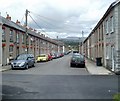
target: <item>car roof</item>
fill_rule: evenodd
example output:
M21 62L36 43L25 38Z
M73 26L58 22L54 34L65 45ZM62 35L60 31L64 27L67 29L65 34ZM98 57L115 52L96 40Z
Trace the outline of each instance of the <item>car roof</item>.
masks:
M34 55L32 54L26 54L22 53L24 54L19 54L18 56L22 55L31 56L29 57L34 57Z

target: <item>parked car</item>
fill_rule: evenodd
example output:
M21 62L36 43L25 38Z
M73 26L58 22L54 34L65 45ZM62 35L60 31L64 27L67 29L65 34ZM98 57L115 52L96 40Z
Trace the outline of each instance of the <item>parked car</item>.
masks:
M85 67L85 60L84 56L78 53L74 54L71 58L70 65L72 67L77 66L81 67Z
M50 53L52 57L52 59L55 59L56 58L54 53Z
M48 59L49 61L53 59L51 55L52 54L48 54Z
M60 57L63 57L64 55L64 53L60 53Z
M75 50L74 49L73 53L79 53L79 51Z
M37 58L37 62L47 62L48 60L48 55L46 54L40 54Z
M14 69L21 69L19 68L23 69L21 68L28 69L30 67L34 67L35 65L35 60L34 55L30 54L21 54L17 56L16 59L11 62L11 68Z
M59 58L60 57L60 53L53 53L55 54L55 58Z
M78 53L73 53L72 56L80 56L82 54Z

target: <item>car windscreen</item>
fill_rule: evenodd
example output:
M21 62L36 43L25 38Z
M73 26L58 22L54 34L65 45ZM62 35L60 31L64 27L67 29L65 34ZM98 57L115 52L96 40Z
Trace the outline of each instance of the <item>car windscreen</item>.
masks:
M81 55L76 55L71 58L73 59L83 59L85 58Z
M46 57L46 55L40 55L40 57Z
M26 60L28 58L27 55L20 55L15 59L18 60Z

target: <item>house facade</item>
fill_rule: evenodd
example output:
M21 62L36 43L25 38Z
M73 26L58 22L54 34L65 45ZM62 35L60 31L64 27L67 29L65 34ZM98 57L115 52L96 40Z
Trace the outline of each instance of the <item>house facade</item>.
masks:
M120 71L120 0L116 0L118 1L113 2L110 6L106 12L97 24L90 34L86 39L83 44L84 48L84 52L86 57L96 62L96 58L101 58L102 65L108 69L110 69L112 71L116 72Z
M1 40L2 44L1 42L1 47L2 47L0 52L1 52L0 56L2 57L0 57L1 63L2 65L6 65L10 63L11 60L15 58L18 54L27 53L29 53L34 54L35 58L40 54L45 54L57 52L63 52L64 50L64 44L61 42L56 41L51 39L40 33L38 33L35 31L34 31L30 28L27 29L27 31L28 35L26 37L26 28L24 26L20 25L20 23L17 19L16 23L12 21L11 22L11 18L8 14L6 18L2 17L0 19L2 23L0 30L1 30L1 38L2 38Z

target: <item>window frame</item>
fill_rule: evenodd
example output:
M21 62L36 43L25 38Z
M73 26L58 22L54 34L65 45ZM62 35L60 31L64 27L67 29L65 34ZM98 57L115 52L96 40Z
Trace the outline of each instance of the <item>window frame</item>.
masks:
M5 28L2 28L2 42L5 42L6 41L6 37L5 34L6 36L5 29Z
M10 36L10 42L13 42L13 33L14 35L13 30L10 29L9 38Z

